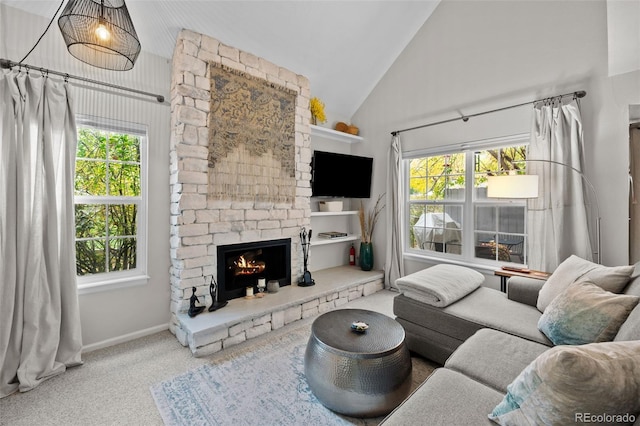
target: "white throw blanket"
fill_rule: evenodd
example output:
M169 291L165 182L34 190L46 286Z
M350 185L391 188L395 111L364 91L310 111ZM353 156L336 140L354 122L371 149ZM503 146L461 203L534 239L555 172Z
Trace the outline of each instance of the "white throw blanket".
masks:
M396 286L405 296L421 302L427 304L438 307L445 307L467 295L479 287L484 282L484 276L480 273L467 267L445 264L440 264L400 278L396 280Z

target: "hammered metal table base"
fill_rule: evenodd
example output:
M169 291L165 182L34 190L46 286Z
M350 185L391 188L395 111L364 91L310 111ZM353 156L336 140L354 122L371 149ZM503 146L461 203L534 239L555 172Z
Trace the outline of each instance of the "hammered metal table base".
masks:
M370 311L354 309L347 309L329 312L320 316L314 321L305 354L305 374L310 388L323 405L335 412L354 417L375 417L387 414L397 406L408 396L411 386L411 361L409 352L404 342L404 331L398 323L385 315ZM351 330L350 326L353 321L361 321L369 324L369 329L364 333L357 333Z

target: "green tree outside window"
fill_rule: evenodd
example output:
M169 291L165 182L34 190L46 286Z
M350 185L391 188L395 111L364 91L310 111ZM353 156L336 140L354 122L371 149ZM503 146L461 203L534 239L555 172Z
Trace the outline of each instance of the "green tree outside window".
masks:
M87 127L79 128L76 158L75 191L76 203L75 207L76 229L76 261L77 273L80 277L85 275L134 269L137 263L138 207L141 196L141 170L140 137L124 133L117 133Z

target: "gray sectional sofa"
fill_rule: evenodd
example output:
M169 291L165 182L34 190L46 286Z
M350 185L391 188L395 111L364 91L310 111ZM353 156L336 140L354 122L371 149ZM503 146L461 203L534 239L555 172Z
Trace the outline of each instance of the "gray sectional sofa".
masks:
M442 364L429 378L381 423L386 426L414 424L437 425L494 425L488 416L505 397L509 385L536 359L552 349L553 344L538 328L538 321L542 314L535 306L544 281L527 278L513 277L508 281L507 294L481 286L449 306L439 308L419 302L402 294L395 297L394 304L395 319L405 328L407 343L411 351ZM635 353L640 336L640 303L630 313L613 340L633 344ZM640 262L621 293L640 296ZM636 426L640 425L640 413L635 413L630 422ZM592 419L576 418L576 422L590 423ZM637 391L640 378L634 378ZM542 420L534 423L548 423Z

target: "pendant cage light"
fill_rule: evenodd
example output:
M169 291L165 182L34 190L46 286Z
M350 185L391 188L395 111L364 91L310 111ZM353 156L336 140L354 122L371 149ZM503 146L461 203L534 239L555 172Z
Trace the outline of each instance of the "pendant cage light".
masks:
M59 27L70 54L85 63L104 69L125 71L132 69L141 49L140 43L124 0L69 0L58 21Z

